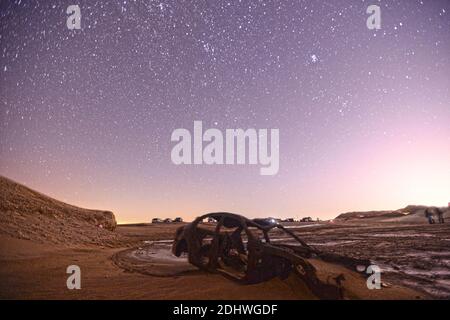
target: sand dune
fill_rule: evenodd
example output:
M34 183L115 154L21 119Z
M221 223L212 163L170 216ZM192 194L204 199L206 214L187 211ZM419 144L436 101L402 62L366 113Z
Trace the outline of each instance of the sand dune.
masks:
M67 245L81 244L112 245L118 244L121 239L117 233L112 232L116 227L116 221L113 213L109 211L91 210L76 207L51 198L4 177L0 177L0 234L20 239L31 240L38 243L49 243Z

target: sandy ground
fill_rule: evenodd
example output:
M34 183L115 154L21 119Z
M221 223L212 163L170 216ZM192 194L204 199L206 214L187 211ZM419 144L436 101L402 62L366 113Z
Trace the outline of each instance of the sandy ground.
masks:
M255 285L241 285L219 275L199 271L187 262L186 257L175 258L170 252L171 242L174 238L175 230L183 223L124 225L116 226L115 215L109 211L80 208L54 199L0 175L0 299L251 299L312 299L316 298L304 284L293 274L286 280L275 279ZM450 298L450 225L426 225L422 206L408 206L403 209L389 212L349 213L341 215L332 223L287 223L285 228L290 228L308 243L321 250L367 260L381 267L383 287L379 290L368 290L366 283L367 274L318 260L309 260L314 264L321 279L328 281L341 274L345 276L344 286L346 299L409 299ZM81 290L67 290L66 280L70 276L65 271L70 264L81 267ZM290 242L280 233L276 231L271 236L273 241ZM450 209L445 217L449 219Z
M297 299L307 297L313 299L312 295L300 295L293 290L288 283L277 279L267 283L243 287L219 275L198 272L187 276L161 277L148 276L137 272L128 272L115 265L111 259L113 254L124 249L98 248L92 247L68 248L54 247L50 248L42 245L36 245L23 240L1 238L2 246L0 262L0 299L7 299L271 299ZM66 286L67 275L66 271L67 265L77 264L81 269L81 290L68 290Z
M116 232L128 240L121 246L113 248L105 246L84 245L78 246L61 246L53 244L39 244L28 240L14 239L4 235L0 236L0 299L183 299L316 299L305 286L294 275L285 280L276 279L256 285L241 285L219 275L206 273L194 269L184 274L162 277L149 275L141 270L126 270L111 258L125 250L134 254L138 251L144 251L156 241L172 239L175 229L181 224L163 225L119 226ZM354 299L422 299L431 298L430 294L390 278L389 286L378 290L368 290L363 275L351 271L343 267L318 261L313 262L322 272L331 274L344 273L346 277L345 285L347 298ZM345 246L330 244L326 245L329 237L338 244L348 240L353 231L356 238L363 235L361 227L329 225L292 227L306 239L332 251L344 251ZM81 290L68 290L66 286L66 267L73 264L78 265L81 269ZM388 242L383 237L372 237L378 244ZM404 238L392 238L396 242ZM374 235L381 232L369 231Z

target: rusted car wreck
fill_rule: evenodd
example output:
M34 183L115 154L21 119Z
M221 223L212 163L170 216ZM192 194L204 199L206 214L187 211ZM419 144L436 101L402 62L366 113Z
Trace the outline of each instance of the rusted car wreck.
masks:
M308 259L320 259L324 261L338 263L355 270L358 265L368 266L371 262L322 252L308 245L294 233L273 220L259 219L250 220L240 215L226 212L219 212L202 215L189 224L179 228L176 233L172 249L174 255L178 256L187 252L189 262L202 270L220 273L225 276L244 284L253 284L269 280L275 277L286 278L293 272L302 279L314 294L323 299L341 299L345 296L342 283L345 280L343 274L327 279L320 279L314 266ZM204 219L210 221L216 220L216 224L203 224Z

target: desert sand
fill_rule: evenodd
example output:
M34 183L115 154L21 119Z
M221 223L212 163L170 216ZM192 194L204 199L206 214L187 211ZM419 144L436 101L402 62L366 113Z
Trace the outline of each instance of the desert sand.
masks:
M242 285L216 274L200 271L188 264L185 257L176 258L170 254L170 245L176 229L184 223L124 225L116 225L114 215L108 211L81 209L55 200L2 177L0 181L1 189L0 222L0 299L284 299L317 299L294 274L285 280L275 279L255 285ZM381 265L383 286L380 290L369 290L366 285L366 276L339 265L316 261L311 261L325 278L341 273L345 275L344 287L347 299L428 299L449 297L450 265L450 231L447 225L427 225L419 218L417 223L396 221L404 216L384 216L373 222L366 219L338 219L334 221L308 224L300 223L286 223L289 227L310 244L326 251L341 253L349 256L366 258ZM78 265L81 270L81 290L69 290L66 285L67 275L66 268L70 265Z

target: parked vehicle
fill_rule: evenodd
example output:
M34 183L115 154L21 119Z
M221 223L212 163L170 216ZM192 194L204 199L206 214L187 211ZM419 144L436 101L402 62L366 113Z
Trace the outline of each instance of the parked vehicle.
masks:
M180 222L183 222L183 219L181 217L177 217L172 221L178 223Z
M164 221L162 219L158 218L153 218L152 221L152 223L161 223Z
M313 221L311 217L305 217L301 219L300 222L312 222Z
M166 223L172 223L172 219L168 218L166 218L166 220L165 218L163 222Z

